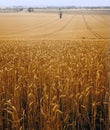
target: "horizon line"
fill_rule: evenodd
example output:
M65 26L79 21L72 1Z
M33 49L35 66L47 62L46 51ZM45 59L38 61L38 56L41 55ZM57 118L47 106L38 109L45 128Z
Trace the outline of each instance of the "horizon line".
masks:
M41 7L47 8L45 7L65 7L63 8L67 7L76 8L81 8L85 7L88 8L86 7L93 8L93 7L97 8L95 7L100 8L104 8L102 7L110 8L110 6L96 6L98 5L94 6L88 6L90 5L86 6L80 6L70 5L72 6L69 5L65 6L61 5L63 6L57 6L59 5L55 6L56 5L48 6L49 5L45 6L35 6L21 5L14 5L10 6L0 6L0 8L3 7L33 7L40 8L38 7L42 8Z

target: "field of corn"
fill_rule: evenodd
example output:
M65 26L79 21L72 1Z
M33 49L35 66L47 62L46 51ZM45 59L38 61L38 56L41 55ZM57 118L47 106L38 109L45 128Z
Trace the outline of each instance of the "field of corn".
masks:
M76 40L72 41L68 40L57 40L27 41L1 40L0 43L0 130L109 130L109 109L110 111L109 102L110 67L109 59L110 53L109 43L105 40Z

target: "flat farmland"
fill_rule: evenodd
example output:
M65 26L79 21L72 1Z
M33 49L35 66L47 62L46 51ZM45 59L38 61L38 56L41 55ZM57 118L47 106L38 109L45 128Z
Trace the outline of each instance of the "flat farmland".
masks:
M57 10L36 10L30 13L25 10L21 12L15 13L0 13L0 130L109 130L110 126L110 42L110 18L109 11L97 10L63 10L63 16L60 20Z
M62 40L85 39L109 39L110 37L110 15L106 14L106 12L101 15L100 11L97 13L94 12L96 11L92 11L92 13L88 13L88 11L78 11L73 10L69 11L62 11L63 13L63 18L61 19L59 18L58 11L54 12L50 11L50 13L48 12L36 12L38 11L31 13L24 12L18 13L1 13L0 16L0 39L19 40L40 40L44 39L49 40L51 39L56 40Z

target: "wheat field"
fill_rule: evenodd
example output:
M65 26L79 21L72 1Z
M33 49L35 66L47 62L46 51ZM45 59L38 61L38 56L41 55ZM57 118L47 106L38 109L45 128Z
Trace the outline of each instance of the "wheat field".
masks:
M0 130L109 130L110 124L110 108L109 104L110 94L110 62L109 25L110 15L88 14L65 14L61 20L55 13L23 13L0 14Z

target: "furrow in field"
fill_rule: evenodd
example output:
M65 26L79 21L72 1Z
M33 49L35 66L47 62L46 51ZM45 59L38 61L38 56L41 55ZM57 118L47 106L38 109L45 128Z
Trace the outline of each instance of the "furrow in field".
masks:
M105 39L109 39L110 38L109 35L109 26L107 24L103 24L95 19L90 15L85 15L87 16L84 16L86 24L89 30L95 35L96 35L96 37Z
M86 17L84 16L86 15L82 15L86 28L93 34L96 38L103 39L103 36L102 36L93 30L93 28L89 25Z

